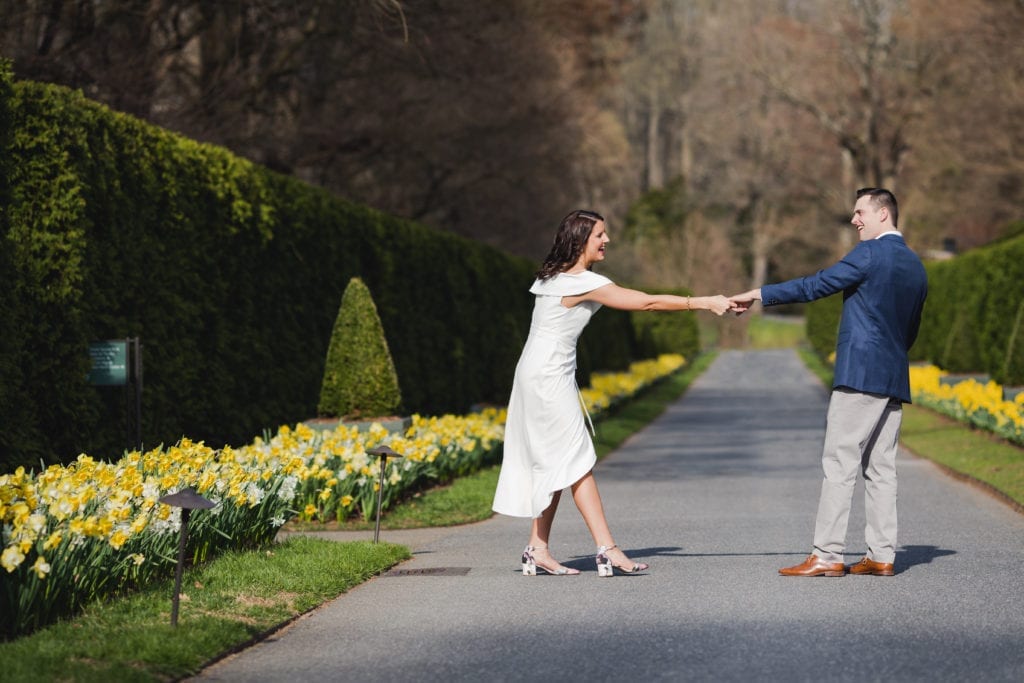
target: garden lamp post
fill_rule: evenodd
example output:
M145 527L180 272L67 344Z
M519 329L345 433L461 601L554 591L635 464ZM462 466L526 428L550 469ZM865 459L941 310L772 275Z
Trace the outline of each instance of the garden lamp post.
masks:
M188 519L192 509L208 509L214 507L215 503L200 496L194 488L187 487L175 493L160 498L158 502L168 505L181 508L181 527L174 591L172 599L171 626L176 628L179 608L179 599L187 534Z
M396 458L405 457L385 445L369 449L368 448L367 453L373 455L378 456L380 460L380 481L378 490L374 544L378 543L379 536L383 489L384 485L386 462L389 457Z

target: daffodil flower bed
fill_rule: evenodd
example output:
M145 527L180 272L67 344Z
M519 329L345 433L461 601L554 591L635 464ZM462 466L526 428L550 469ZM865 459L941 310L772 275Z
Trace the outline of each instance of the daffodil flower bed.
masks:
M911 390L914 402L961 421L992 432L1017 444L1024 445L1024 391L1010 401L1003 399L1003 388L995 382L989 381L983 384L974 379L967 379L955 384L943 384L940 379L949 374L935 366L911 366L910 371Z
M680 354L664 354L655 359L644 360L632 363L628 372L612 373L593 373L591 377L591 386L580 391L589 412L597 415L613 407L618 403L632 396L649 385L681 368L685 363L685 359Z
M380 485L379 460L366 451L385 444L403 457L387 459L381 507L387 508L412 490L439 481L446 481L471 472L496 459L503 436L506 409L489 408L466 416L422 417L414 414L411 426L402 434L391 434L376 422L366 431L341 425L332 431L316 431L301 423L293 430L283 426L267 444L258 439L254 447L288 455L295 464L295 511L300 519L326 521L332 519L343 520L356 513L368 519L374 510Z
M357 513L369 518L380 489L380 464L366 450L385 444L404 457L387 460L382 500L384 508L426 483L454 479L497 459L503 437L505 409L489 408L467 416L415 417L405 433L390 433L377 423L364 431L342 425L332 431L317 431L302 423L238 448L213 449L185 438L172 447L129 453L115 463L103 462L81 454L75 462L33 474L22 469L0 476L0 518L3 550L0 554L0 639L20 635L72 613L88 602L137 587L174 572L182 510L158 502L164 496L190 486L216 505L210 510L194 510L189 521L187 558L197 563L222 550L257 547L270 543L289 518L343 519ZM591 387L582 392L587 409L596 417L619 401L680 368L686 361L679 355L663 355L659 359L634 363L627 373L594 374Z

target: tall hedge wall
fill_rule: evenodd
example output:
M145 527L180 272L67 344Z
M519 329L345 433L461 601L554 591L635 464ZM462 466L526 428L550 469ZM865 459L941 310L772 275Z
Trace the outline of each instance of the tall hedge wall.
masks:
M467 410L474 402L506 402L515 363L529 325L532 298L528 292L535 264L450 234L431 230L341 199L233 156L224 149L191 141L89 101L77 91L30 82L12 82L9 65L0 64L0 311L0 466L65 461L84 451L96 457L116 457L131 444L131 397L125 389L87 385L88 346L91 341L139 336L144 346L142 441L147 448L186 436L215 446L247 442L265 429L315 416L327 345L345 285L359 275L373 292L394 358L407 411L431 414ZM584 381L591 369L624 369L633 355L634 341L628 314L608 310L596 317L581 342L580 363Z
M929 291L918 339L911 352L911 360L925 360L951 372L975 372L988 374L999 383L1009 385L1024 385L1024 236L1016 237L971 251L947 261L925 263L929 281ZM824 355L834 348L842 295L812 303L807 308L808 334L816 350Z

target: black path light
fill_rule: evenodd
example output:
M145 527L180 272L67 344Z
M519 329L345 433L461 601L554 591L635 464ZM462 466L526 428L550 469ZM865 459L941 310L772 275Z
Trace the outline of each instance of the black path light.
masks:
M385 445L383 445L366 450L368 454L378 456L380 460L380 481L378 489L376 519L374 539L374 543L378 543L380 526L380 521L385 473L386 463L388 458L400 458L405 457Z
M208 509L214 507L215 503L200 496L194 488L187 487L175 493L160 498L158 502L168 505L181 508L181 524L175 583L172 601L171 620L171 626L176 627L179 608L179 599L187 534L188 519L192 509Z

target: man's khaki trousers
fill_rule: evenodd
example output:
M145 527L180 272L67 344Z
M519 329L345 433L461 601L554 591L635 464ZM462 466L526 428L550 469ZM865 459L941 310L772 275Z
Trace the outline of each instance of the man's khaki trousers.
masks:
M897 482L896 459L902 415L902 405L898 400L885 396L863 393L844 388L837 388L831 393L822 462L824 472L814 537L814 554L829 562L843 562L849 516L858 470L862 472L865 482L865 503L867 556L876 562L890 563L894 561L897 538Z

